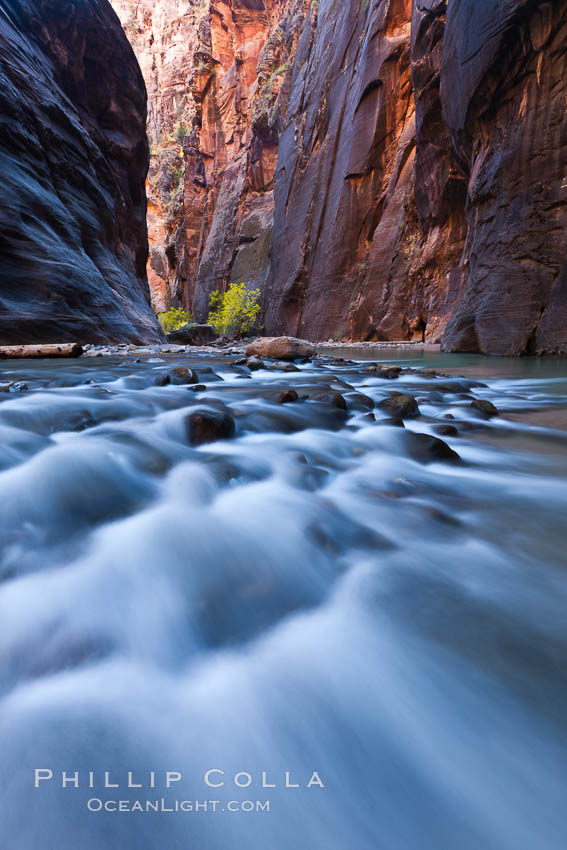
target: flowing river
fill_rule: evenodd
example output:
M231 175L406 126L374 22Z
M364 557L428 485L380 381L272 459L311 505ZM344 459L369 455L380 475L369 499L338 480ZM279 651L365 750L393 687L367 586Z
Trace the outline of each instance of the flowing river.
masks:
M0 363L3 383L15 382L14 392L0 393L0 752L1 850L424 850L565 850L567 691L567 362L559 360L507 360L400 352L387 355L388 365L405 367L396 378L368 368L368 350L352 350L346 363L327 355L285 373L277 365L252 372L233 356L192 354ZM237 429L234 438L191 446L186 422L194 412L232 415ZM395 391L416 397L421 416L392 424L380 403ZM197 370L199 385L161 384L180 365ZM499 413L489 417L471 404L476 398L494 403ZM297 401L277 403L286 388L298 391ZM414 437L434 434L447 445Z

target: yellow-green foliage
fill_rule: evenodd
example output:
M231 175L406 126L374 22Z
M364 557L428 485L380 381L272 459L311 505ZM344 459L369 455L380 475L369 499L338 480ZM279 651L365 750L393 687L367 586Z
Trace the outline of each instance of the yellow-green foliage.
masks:
M173 308L168 311L158 315L158 319L162 327L163 331L167 334L183 326L192 322L191 314L182 308Z
M217 333L224 335L241 336L250 333L256 325L261 309L259 302L260 294L260 289L247 290L245 283L237 284L232 283L227 292L223 294L217 291L211 293L209 304L211 308L208 319L209 324L213 325Z

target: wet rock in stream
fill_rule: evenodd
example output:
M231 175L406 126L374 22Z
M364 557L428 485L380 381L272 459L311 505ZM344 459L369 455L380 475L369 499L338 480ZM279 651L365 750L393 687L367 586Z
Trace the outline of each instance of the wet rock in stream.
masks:
M498 415L498 410L496 406L488 400L478 399L474 399L471 403L471 407L478 411L487 418L490 418Z
M415 418L419 416L420 412L418 404L415 398L411 395L399 393L381 401L378 406L386 411L394 417L405 418Z
M171 373L171 383L178 385L182 385L197 384L199 379L197 372L184 366L176 366Z
M423 464L442 461L453 463L457 463L461 460L459 455L449 445L439 438L426 434L406 431L404 435L404 445L409 456L413 459Z
M435 432L442 436L459 436L459 431L455 426L447 424L448 425L440 425L435 427Z
M368 396L362 393L352 392L346 396L347 405L355 409L361 409L372 410L375 406L374 400Z
M347 404L343 396L338 392L329 392L324 391L320 392L317 392L311 395L310 400L315 401L330 405L338 409L346 411L347 409Z
M288 389L281 393L278 399L278 403L282 404L291 403L298 401L299 397L298 393L292 389Z
M246 360L246 365L249 369L253 371L257 371L265 368L264 362L258 357L251 357Z
M184 423L188 442L192 445L196 446L222 439L229 439L234 437L236 431L235 422L232 416L226 413L209 410L199 410L191 413L185 418Z

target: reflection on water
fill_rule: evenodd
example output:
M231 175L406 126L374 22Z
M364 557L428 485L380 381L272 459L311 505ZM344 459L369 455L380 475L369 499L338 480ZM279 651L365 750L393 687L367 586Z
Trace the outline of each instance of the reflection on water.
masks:
M29 391L1 396L0 684L2 847L11 850L172 850L256 850L564 850L567 836L563 811L565 790L567 602L565 562L567 364L563 361L510 360L397 352L389 361L446 374L408 372L393 382L352 363L301 364L300 372L250 371L222 357L1 364L5 381L26 381ZM88 799L144 801L219 800L217 812L87 812ZM187 443L186 416L200 410L228 412L236 420L237 438L193 447ZM417 397L422 417L406 421L406 430L367 417L369 409L395 390ZM421 462L412 458L410 432L433 434L449 422L457 431L443 436L462 462ZM156 386L155 379L180 363L197 369L203 392L181 385ZM303 396L341 391L347 412L319 399L277 404L285 387ZM271 801L269 812L227 812L230 800ZM470 406L472 397L492 401L501 413L488 421ZM226 787L207 787L202 775L212 768L225 771ZM34 768L51 769L54 778L33 789ZM79 772L79 787L61 788L61 771ZM241 770L252 775L250 787L236 788L231 778ZM164 771L180 771L183 781L164 789ZM305 787L315 770L326 787ZM119 789L103 789L105 770ZM142 788L128 788L128 771Z

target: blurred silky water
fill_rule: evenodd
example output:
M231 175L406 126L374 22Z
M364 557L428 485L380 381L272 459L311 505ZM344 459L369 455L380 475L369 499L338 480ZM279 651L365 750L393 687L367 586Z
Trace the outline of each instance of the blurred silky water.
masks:
M564 806L566 783L566 652L567 364L560 361L512 361L440 355L390 361L404 370L393 380L365 362L322 357L291 372L234 365L230 357L196 356L5 364L4 380L29 387L1 396L0 711L1 847L7 850L241 850L564 850L567 840ZM194 416L201 423L233 420L235 435L195 444ZM396 392L416 399L420 414L398 421L382 403ZM179 364L197 372L198 384L161 383ZM286 389L298 393L292 403L278 403ZM493 403L498 413L487 415L477 400Z

